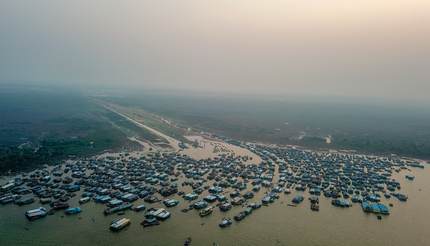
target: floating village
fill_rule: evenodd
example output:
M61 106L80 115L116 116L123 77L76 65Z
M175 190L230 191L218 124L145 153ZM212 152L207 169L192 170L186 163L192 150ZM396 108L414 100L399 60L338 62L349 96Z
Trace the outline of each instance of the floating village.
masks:
M127 153L122 153L68 161L56 166L49 166L13 177L1 185L0 202L1 206L23 206L30 208L22 215L34 223L41 219L49 221L49 216L59 212L67 216L85 216L85 208L88 203L96 203L101 205L100 213L112 217L111 223L105 226L113 232L118 232L130 226L151 227L169 223L169 218L176 215L168 210L176 206L184 207L179 212L192 216L207 217L214 213L223 214L235 207L239 207L241 211L231 216L223 216L219 223L220 230L232 226L239 226L242 220L252 220L252 213L269 210L272 203L280 202L285 203L285 209L309 209L316 213L325 208L320 206L320 199L327 199L331 201L331 206L347 209L353 206L360 206L363 213L374 214L377 219L382 220L389 215L393 206L393 199L403 202L408 202L408 195L402 192L401 183L394 178L394 174L408 182L415 180L410 170L424 168L423 164L417 161L393 156L383 157L331 151L314 151L292 146L281 146L245 143L230 140L230 144L243 148L259 157L258 161L251 161L253 157L248 155L237 155L231 152L220 152L214 158L196 159L177 151L153 151L138 156ZM132 224L127 213L141 213L141 224ZM191 238L187 238L184 245L191 244Z

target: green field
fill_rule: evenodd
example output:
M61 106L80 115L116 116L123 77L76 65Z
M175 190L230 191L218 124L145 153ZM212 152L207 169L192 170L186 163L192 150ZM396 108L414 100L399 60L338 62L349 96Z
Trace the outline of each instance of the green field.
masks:
M77 156L88 156L108 150L131 149L139 148L138 144L129 140L128 136L134 136L141 139L152 139L154 136L132 124L128 124L100 106L96 104L90 99L77 92L72 92L64 90L51 90L40 88L3 88L0 93L0 118L0 172L28 170L46 164L55 164L66 158Z

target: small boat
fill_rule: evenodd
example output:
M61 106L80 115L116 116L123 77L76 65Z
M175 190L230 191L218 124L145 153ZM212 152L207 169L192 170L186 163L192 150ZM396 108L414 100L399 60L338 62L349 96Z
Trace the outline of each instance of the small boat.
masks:
M262 204L257 202L258 203L251 203L247 206L253 209L256 209L261 208Z
M404 194L400 193L393 193L391 194L399 200L399 201L406 202L408 200L408 196Z
M296 195L298 196L295 196L292 200L293 203L297 204L301 203L304 199L304 197L300 195Z
M155 226L160 224L160 223L156 218L152 216L153 217L148 217L144 219L141 223L144 227Z
M82 210L78 207L74 207L72 208L68 208L63 212L66 212L64 213L68 215L72 215L76 214L81 213Z
M52 199L50 198L40 198L40 200L39 200L41 204L48 204L52 202Z
M148 210L147 216L151 217L152 216L160 220L165 220L169 218L171 214L166 210L163 208L155 209L157 208L152 208Z
M354 203L362 203L363 201L362 197L359 195L354 195L351 197L351 201Z
M130 225L131 223L130 219L124 218L119 218L121 219L117 219L111 222L110 229L113 231L119 231Z
M133 208L133 209L135 212L139 212L145 210L146 208L147 207L143 204L139 205Z
M130 209L133 205L130 203L125 203L121 205L116 207L110 208L105 209L104 214L107 215L108 215L124 211Z
M413 181L415 178L415 176L411 175L405 175L405 178L408 180Z
M229 203L224 203L220 205L219 208L221 211L225 212L231 209L232 207L233 206Z
M47 214L47 210L43 207L41 207L36 209L30 210L28 210L25 214L26 217L30 220L35 220L46 216Z
M224 219L219 223L219 227L223 228L228 227L232 224L232 220L230 219Z
M191 237L189 237L185 240L184 245L184 246L188 246L191 245L191 241L192 241Z
M319 211L319 204L315 203L311 203L311 207L310 207L312 211Z
M371 203L366 201L362 203L362 209L364 212L371 213L387 215L391 214L389 209L386 205L379 203Z
M175 199L167 199L163 201L163 204L167 207L173 207L178 205L179 203L179 201Z
M79 200L79 204L83 204L88 202L92 199L89 197L84 197L80 199Z
M52 209L57 210L65 209L69 208L69 204L65 202L61 202L57 201L58 202L54 202L51 206L52 206Z
M33 203L35 201L34 198L30 197L28 198L22 198L18 200L15 201L16 204L20 206L27 205Z
M335 199L331 201L332 205L337 206L335 207L340 207L344 208L351 207L352 205L349 200L345 199Z
M243 220L246 216L247 216L245 212L241 211L243 212L241 212L238 214L234 216L234 220L239 221Z
M194 203L193 207L196 209L202 209L207 207L208 203L205 201L199 201L195 203Z
M209 215L213 212L213 208L214 207L210 206L206 208L201 210L200 211L199 213L200 217L204 217Z
M272 197L267 195L268 196L263 197L262 202L262 203L266 205L273 202L273 198Z

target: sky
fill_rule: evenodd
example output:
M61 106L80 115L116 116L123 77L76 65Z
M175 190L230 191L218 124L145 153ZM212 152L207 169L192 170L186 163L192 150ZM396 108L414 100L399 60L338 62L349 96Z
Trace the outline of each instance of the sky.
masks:
M230 92L243 94L333 96L364 98L370 97L397 100L430 102L430 1L424 0L205 0L0 0L0 83L35 82L39 83L97 87L150 88L172 90Z

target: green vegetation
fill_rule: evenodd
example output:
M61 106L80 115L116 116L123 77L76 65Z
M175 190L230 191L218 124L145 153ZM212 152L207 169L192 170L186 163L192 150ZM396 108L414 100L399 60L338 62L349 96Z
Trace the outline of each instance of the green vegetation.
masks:
M107 111L102 116L106 118L106 120L112 123L112 125L122 132L128 137L135 137L140 140L144 141L145 140L152 142L160 141L163 142L167 143L167 141L154 134L150 131L144 128L140 127L121 116L113 112L109 111L105 110Z
M126 132L128 127L132 125L123 123L120 128L114 127L111 121L105 119L112 116L110 112L100 107L87 98L76 92L43 90L39 89L25 89L1 90L0 95L0 138L0 172L28 170L46 164L54 164L66 158L77 156L87 156L96 154L106 150L135 149L139 147L137 143L130 141ZM151 136L139 130L142 138ZM121 123L116 119L117 124Z
M168 124L161 119L154 115L146 112L142 110L139 110L137 114L144 118L144 124L165 134L180 141L184 142L189 143L190 141L184 137L185 132L184 129L176 127L173 126Z

